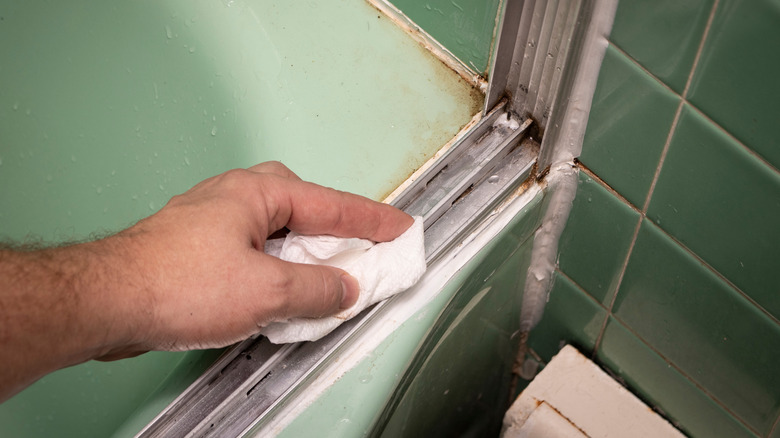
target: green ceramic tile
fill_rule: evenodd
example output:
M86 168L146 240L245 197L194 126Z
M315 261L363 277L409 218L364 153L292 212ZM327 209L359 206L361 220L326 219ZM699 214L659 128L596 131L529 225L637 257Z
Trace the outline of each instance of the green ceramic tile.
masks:
M757 437L753 433L704 393L692 382L680 373L622 325L614 319L610 317L598 354L598 360L618 376L647 403L666 416L676 426L690 436L699 437L722 437L726 438L747 437Z
M688 96L691 102L776 167L780 168L780 109L776 99L780 94L780 84L777 80L777 73L780 67L780 2L776 0L723 0L719 4L709 37L705 46Z
M595 301L570 280L557 271L551 293L541 321L531 332L528 345L547 362L560 350L565 343L575 345L582 352L592 351L606 314L605 310Z
M780 376L777 372L777 364L780 360L780 326L695 258L650 221L644 220L613 309L614 314L635 333L747 424L762 434L768 432L780 407Z
M635 210L612 194L607 189L584 173L580 171L578 191L565 229L559 244L559 267L573 280L600 302L611 297L631 240L639 215Z
M673 139L655 190L648 214L655 222L698 255L776 317L780 317L780 287L776 275L780 251L780 228L777 221L780 216L780 174L767 166L694 110L686 106Z
M652 1L642 0L620 0L610 39L619 47L665 83L678 92L682 93L700 43L712 5L713 0L656 0Z
M581 157L583 163L636 206L642 207L649 188L679 101L677 96L644 72L633 62L617 51L614 47L610 47L605 55L593 101Z
M430 34L462 61L477 72L482 73L486 72L491 49L498 8L500 0L431 0L423 2L415 0L392 0L392 2L424 30Z

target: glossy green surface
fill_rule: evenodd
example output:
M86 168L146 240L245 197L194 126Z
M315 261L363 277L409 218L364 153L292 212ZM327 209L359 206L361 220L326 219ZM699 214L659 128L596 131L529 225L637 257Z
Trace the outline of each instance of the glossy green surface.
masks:
M690 436L719 438L757 437L752 432L737 421L712 399L705 394L693 383L667 362L614 318L610 318L598 354L598 360L634 389L643 400L651 405L661 406L661 413L671 419L672 423Z
M436 436L459 435L468 432L474 436L486 436L497 427L509 398L506 376L500 376L498 371L505 370L512 347L510 326L519 323L516 307L508 306L497 308L497 304L507 304L521 298L515 286L523 284L525 272L521 263L527 263L530 238L539 224L542 200L540 195L495 239L474 257L438 294L433 300L405 322L372 353L357 366L343 375L281 433L280 437L354 437L385 434L389 436L432 436L432 427L438 426ZM483 376L474 371L476 367L489 373L490 381L484 381ZM482 390L482 397L465 389ZM496 401L500 405L489 405L488 401ZM473 417L464 416L463 411L468 411ZM437 412L433 418L428 412Z
M614 25L610 38L614 43L646 69L678 93L682 93L701 40L701 36L711 10L713 0L689 0L685 1L675 0L621 0L618 4Z
M0 435L10 437L83 436L110 436L115 430L133 411L144 406L153 406L160 409L176 396L216 358L220 351L204 351L184 353L170 353L154 352L135 358L110 363L92 362L61 370L45 377L29 388L0 406ZM155 403L154 399L161 399L162 403ZM182 381L182 376L187 377L189 381Z
M780 260L780 228L777 223L780 216L780 173L763 163L728 135L687 106L682 115L663 167L648 213L649 217L706 261L777 318L780 318L780 289L776 269Z
M160 208L170 196L184 191L200 179L234 167L244 167L269 159L281 160L306 179L376 198L386 195L457 132L482 103L471 88L363 1L339 1L327 6L279 3L268 0L219 2L82 2L42 4L7 2L0 8L0 44L5 55L0 64L0 127L0 186L5 187L0 196L0 227L4 236L17 239L34 232L47 240L81 238L99 229L116 230Z
M65 3L42 1L0 3L0 240L69 241L116 231L159 209L169 198L205 178L234 167L247 167L265 160L281 160L307 180L381 199L455 134L481 106L481 96L364 1L356 0L304 4L266 0L131 2L78 0ZM133 434L167 404L213 360L213 352L187 354L157 353L118 363L90 363L51 374L0 407L0 436L108 436L124 423L121 435Z
M563 345L570 344L575 346L582 351L592 351L604 320L606 312L593 297L587 294L574 283L560 272L556 272L553 288L550 293L550 297L539 325L532 331L529 340L529 346L547 363L557 353Z
M630 244L639 214L627 204L611 194L605 187L580 171L578 189L569 218L569 222L561 237L559 245L559 266L568 276L582 287L599 302L611 299L618 281L618 276Z
M494 31L500 0L391 0L392 3L424 30L431 35L463 62L479 73L486 73L491 52Z
M671 239L649 221L645 221L642 226L613 310L616 316L656 350L724 405L761 433L767 432L775 420L780 403L780 376L777 372L777 364L780 360L780 327L745 298Z
M776 73L780 68L780 0L722 0L712 25L712 36L705 45L697 72L693 80L689 96L692 103L736 137L771 163L776 169L780 169L780 107L777 103L780 88Z
M394 403L385 412L390 411L389 419L382 432L382 437L419 436L494 436L498 434L505 410L509 407L509 390L511 382L511 372L518 345L515 334L519 328L519 306L522 295L519 290L524 282L530 259L532 239L528 238L513 254L506 255L494 250L466 279L436 323L421 349L420 353L407 371L404 382L396 392Z
M646 73L636 64L610 45L605 56L599 78L580 159L589 168L636 206L642 208L679 101L678 97Z
M601 298L596 277L604 281L623 280L613 309L608 308L614 293L607 291L605 304L611 320L596 347L600 358L657 409L695 436L743 436L747 429L762 437L779 435L780 387L775 366L780 349L780 301L775 273L779 256L777 219L780 215L780 172L766 161L778 151L775 67L778 37L777 0L704 2L696 0L648 2L621 0L601 73L581 158L584 165L618 193L600 191L609 200L582 207L589 186L582 185L562 240L560 270L579 289ZM644 207L655 171L660 170L637 241L631 245L626 272L618 261L626 258L625 225L639 223L636 215L621 213ZM687 77L694 78L677 124L671 120ZM694 73L694 59L710 16L714 18ZM660 160L665 138L671 138L668 153Z

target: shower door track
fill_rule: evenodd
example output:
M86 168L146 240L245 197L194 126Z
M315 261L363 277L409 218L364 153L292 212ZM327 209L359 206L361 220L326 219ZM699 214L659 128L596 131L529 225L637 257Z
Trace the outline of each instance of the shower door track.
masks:
M392 311L392 297L367 309L318 341L276 345L261 336L248 339L228 349L213 365L147 426L139 433L141 437L239 436L268 416L289 396L317 375L317 371L328 358L336 355L356 332L370 328L370 322L379 312ZM506 102L500 102L495 109L482 118L468 133L413 182L391 204L411 215L424 217L426 262L430 264L458 243L503 200L534 175L533 171L539 151L539 144L529 135L532 119L521 118L506 109Z
M565 117L570 108L568 99L584 56L582 48L591 20L594 5L605 0L506 0L503 4L483 114L480 120L390 203L411 215L424 217L426 261L429 265L443 256L457 251L456 247L503 202L544 178L556 143L565 140ZM315 378L329 361L351 345L351 339L371 328L371 321L393 310L397 296L372 306L318 341L275 345L262 336L253 337L231 347L201 376L139 433L140 437L235 436L258 431Z

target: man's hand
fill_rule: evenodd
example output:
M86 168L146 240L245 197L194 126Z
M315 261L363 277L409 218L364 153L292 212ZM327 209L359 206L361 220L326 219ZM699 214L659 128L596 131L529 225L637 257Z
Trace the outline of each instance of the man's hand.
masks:
M294 317L317 317L333 314L356 303L359 287L355 279L334 267L292 264L263 253L266 237L286 227L304 234L323 234L388 241L400 235L414 222L410 216L390 206L302 181L281 163L268 162L243 170L234 170L203 181L184 194L172 198L163 209L126 230L97 242L32 252L0 251L0 400L5 399L50 371L92 359L112 360L152 350L178 350L221 347L249 337L267 323Z

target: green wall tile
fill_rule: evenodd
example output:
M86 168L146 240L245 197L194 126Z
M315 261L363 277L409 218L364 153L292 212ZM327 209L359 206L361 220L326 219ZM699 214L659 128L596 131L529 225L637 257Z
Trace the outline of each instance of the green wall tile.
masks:
M559 243L559 267L573 280L600 302L610 297L620 273L639 215L635 210L608 191L607 189L584 173L580 172L578 189L568 221Z
M722 0L719 6L688 96L692 103L779 169L780 167L780 106L777 102L780 91L780 83L777 79L780 63L780 0Z
M688 247L776 317L780 317L780 284L777 280L776 272L780 255L780 228L777 223L780 216L780 174L763 163L694 110L686 105L670 147L647 214L664 229Z
M642 0L621 0L618 5L610 40L636 60L648 70L677 92L682 93L693 63L714 0L656 0L652 1Z
M676 426L691 436L716 438L757 437L753 433L704 393L692 382L676 370L614 318L609 319L598 353L598 360L625 381L630 388L638 393L644 400L667 416Z
M780 326L756 307L652 223L645 220L642 225L613 310L614 314L636 334L748 424L763 434L769 431L780 407L780 376L777 372L777 364L780 360Z
M581 159L584 164L636 206L642 207L649 188L679 101L677 96L644 72L634 63L611 46L607 50L601 70L586 131Z
M430 34L457 57L479 73L485 73L488 65L496 20L500 0L430 0L423 2L415 0L391 0L393 4L401 10L419 26Z
M529 339L529 346L547 362L559 351L562 345L569 344L575 345L582 351L592 351L606 314L606 310L571 281L559 272L556 272L553 287L541 321L531 332Z

